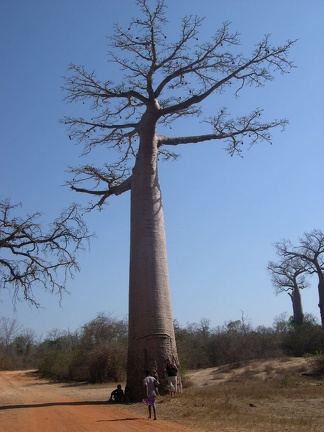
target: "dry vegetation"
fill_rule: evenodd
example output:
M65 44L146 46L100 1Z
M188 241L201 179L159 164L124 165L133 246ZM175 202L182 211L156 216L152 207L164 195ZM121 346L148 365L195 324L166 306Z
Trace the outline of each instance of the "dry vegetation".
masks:
M237 432L276 432L280 431L299 432L317 432L324 431L324 382L321 370L324 363L323 358L317 361L301 358L289 359L259 362L250 362L244 366L240 365L214 368L189 372L184 380L185 386L183 393L172 399L168 396L159 398L157 406L159 419L173 420L185 425L208 431ZM145 409L141 404L134 404L126 407L134 411L143 413Z

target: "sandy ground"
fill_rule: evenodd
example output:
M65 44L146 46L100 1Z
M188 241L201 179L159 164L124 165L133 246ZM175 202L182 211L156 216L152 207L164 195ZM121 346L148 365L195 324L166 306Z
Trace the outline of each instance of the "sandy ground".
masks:
M131 410L127 410L127 406L121 408L106 402L111 389L104 386L54 384L47 381L39 380L33 373L24 371L7 372L0 372L0 432L97 432L101 431L118 432L152 432L158 430L173 432L194 432L193 428L189 429L168 421L158 419L157 421L147 419L147 408L143 405L143 415L135 414Z
M189 374L190 380L194 386L203 387L217 383L220 383L235 379L245 375L249 372L251 377L257 378L261 380L266 379L273 379L283 375L285 371L307 372L309 369L309 359L299 357L297 358L288 358L285 360L281 359L275 360L260 360L250 361L247 366L238 367L234 369L227 366L222 366L214 368L202 369L191 371Z

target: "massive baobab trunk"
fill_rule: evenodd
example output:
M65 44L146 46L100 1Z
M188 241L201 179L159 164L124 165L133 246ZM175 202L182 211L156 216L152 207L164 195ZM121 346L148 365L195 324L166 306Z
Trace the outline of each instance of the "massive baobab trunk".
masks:
M161 385L162 393L166 386L164 375L164 369L165 359L169 357L177 357L170 295L163 208L157 168L157 159L158 151L154 128L152 125L151 132L146 129L141 138L141 143L132 177L131 200L131 238L130 261L129 312L129 336L128 351L127 384L133 400L137 400L143 397L143 387L142 383L145 369L157 368Z

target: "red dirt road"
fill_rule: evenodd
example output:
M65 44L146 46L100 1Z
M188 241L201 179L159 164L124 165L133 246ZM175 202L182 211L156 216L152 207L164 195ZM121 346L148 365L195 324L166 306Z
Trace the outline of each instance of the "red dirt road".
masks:
M172 432L194 432L194 431L171 422L160 420L155 421L145 418L147 411L143 404L143 417L132 412L125 407L121 408L106 403L108 393L107 389L82 386L68 386L60 384L53 384L47 381L39 380L31 374L23 371L15 372L0 372L0 432L108 432L152 432L158 430Z

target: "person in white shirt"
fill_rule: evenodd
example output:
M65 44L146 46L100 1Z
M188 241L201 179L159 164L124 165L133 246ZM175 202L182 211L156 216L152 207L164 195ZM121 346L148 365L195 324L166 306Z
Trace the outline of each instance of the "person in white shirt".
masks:
M156 403L157 387L159 383L156 378L152 377L149 370L146 370L146 376L143 381L143 384L146 390L146 398L143 399L144 405L145 403L148 407L148 411L149 417L147 418L151 418L151 412L153 406L154 421L155 420L157 419L156 412Z

